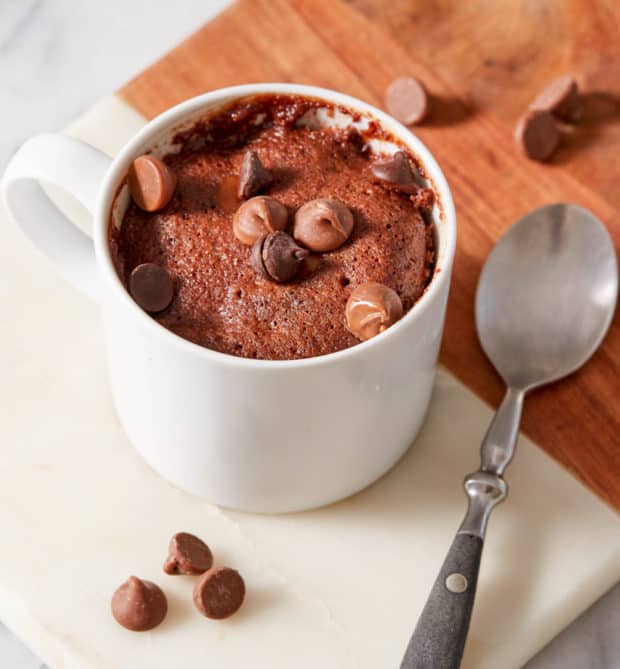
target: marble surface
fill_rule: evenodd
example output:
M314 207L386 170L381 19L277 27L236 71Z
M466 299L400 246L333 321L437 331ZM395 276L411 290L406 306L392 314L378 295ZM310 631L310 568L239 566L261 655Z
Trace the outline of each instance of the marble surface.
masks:
M227 5L229 0L135 0L108 0L101 2L78 0L0 0L0 104L2 123L0 131L0 173L12 154L27 137L41 131L60 129L85 112L100 98L110 93ZM43 664L0 623L0 666L9 669L39 669Z
M3 121L0 133L0 172L10 156L27 137L38 132L62 128L89 108L101 97L110 93L227 5L231 0L128 0L107 0L103 3L86 0L0 0L0 107Z

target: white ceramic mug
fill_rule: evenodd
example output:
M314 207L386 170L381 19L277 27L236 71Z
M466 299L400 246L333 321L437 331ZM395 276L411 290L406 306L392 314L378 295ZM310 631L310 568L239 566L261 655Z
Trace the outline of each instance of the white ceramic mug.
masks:
M412 443L422 423L431 396L455 249L456 226L454 207L449 187L433 156L411 132L383 112L356 99L321 88L284 84L253 84L214 91L181 103L150 122L112 159L82 142L60 135L39 135L27 141L12 159L2 181L2 197L12 217L35 246L45 253L72 284L101 303L112 391L118 414L131 441L150 465L167 480L214 503L243 510L277 512L308 509L346 497L367 486L392 467ZM433 210L437 247L437 267L430 285L414 307L384 334L348 349L315 358L287 361L265 361L239 358L200 347L165 329L136 305L115 273L108 245L107 228L116 194L134 158L165 143L179 125L232 100L265 92L311 96L359 112L363 118L375 119L418 156L442 203ZM47 198L38 181L61 186L80 200L93 213L93 241L65 218Z

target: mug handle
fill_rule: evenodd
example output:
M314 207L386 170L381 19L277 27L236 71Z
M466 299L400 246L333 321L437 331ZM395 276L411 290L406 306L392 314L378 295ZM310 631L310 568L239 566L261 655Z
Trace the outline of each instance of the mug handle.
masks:
M93 215L98 191L112 160L106 154L78 140L58 134L40 134L26 141L12 158L2 179L1 190L4 203L12 219L38 250L48 257L60 272L72 285L92 299L98 299L98 280L94 248L91 238L67 219L49 199L38 182L44 182L58 186L74 195Z

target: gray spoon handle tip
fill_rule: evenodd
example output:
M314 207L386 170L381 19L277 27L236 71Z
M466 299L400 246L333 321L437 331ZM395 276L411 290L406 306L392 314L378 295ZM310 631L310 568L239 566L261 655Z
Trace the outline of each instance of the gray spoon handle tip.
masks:
M401 669L456 669L460 667L474 602L483 542L480 537L468 534L459 533L455 537L411 638L401 665Z

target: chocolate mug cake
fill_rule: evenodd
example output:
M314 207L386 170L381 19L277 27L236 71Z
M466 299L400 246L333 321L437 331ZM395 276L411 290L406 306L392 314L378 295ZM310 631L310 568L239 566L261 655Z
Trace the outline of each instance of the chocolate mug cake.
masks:
M372 143L394 141L372 120L365 128L318 123L319 111L333 117L340 113L354 114L311 98L288 95L263 95L237 101L177 134L173 142L179 149L163 157L141 156L134 161L127 178L132 200L119 226L109 225L109 241L117 272L136 302L163 326L196 344L236 356L274 360L296 359L322 355L350 347L387 329L415 304L432 278L435 254L433 229L425 212L433 206L435 192L423 182L423 169L404 147L394 153L375 149Z

